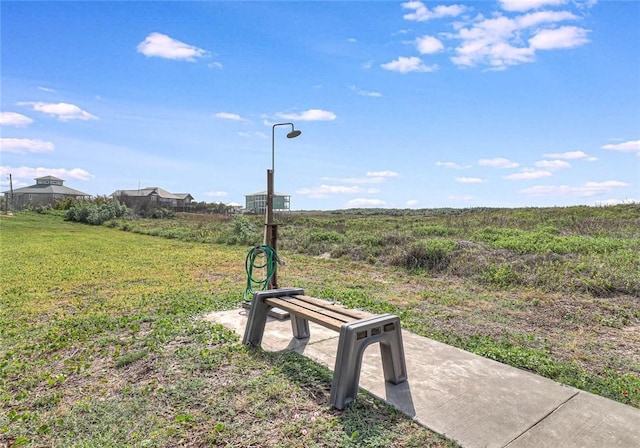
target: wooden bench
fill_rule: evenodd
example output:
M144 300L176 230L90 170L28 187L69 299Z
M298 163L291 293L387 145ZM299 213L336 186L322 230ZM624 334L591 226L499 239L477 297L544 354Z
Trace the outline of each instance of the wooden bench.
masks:
M242 343L255 347L260 346L268 316L271 308L278 308L290 313L293 336L298 339L305 339L310 337L309 321L331 329L340 333L331 390L330 404L338 409L343 409L357 397L362 358L365 349L371 344L379 342L385 381L397 384L406 381L407 375L400 323L398 316L390 314L378 315L343 307L324 300L306 296L302 289L285 288L259 292L254 294Z

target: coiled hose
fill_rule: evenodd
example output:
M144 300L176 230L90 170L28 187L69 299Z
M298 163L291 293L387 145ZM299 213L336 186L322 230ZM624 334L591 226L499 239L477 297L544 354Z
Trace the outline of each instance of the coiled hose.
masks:
M256 245L249 250L245 262L245 268L247 275L247 285L243 297L246 302L252 299L255 292L265 290L269 284L276 271L279 260L276 251L272 247L265 245ZM258 279L254 278L254 269L266 269L266 276L262 279ZM257 264L262 257L264 257L264 264Z

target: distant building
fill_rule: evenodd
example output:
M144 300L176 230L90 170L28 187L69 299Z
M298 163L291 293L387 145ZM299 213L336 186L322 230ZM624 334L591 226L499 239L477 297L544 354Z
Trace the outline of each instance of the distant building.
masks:
M239 213L243 208L242 204L240 204L235 202L231 202L225 205L231 209L232 214L233 213Z
M245 196L245 208L247 212L259 214L266 213L267 195L266 190L261 192L255 193ZM286 195L281 193L275 193L273 197L273 206L274 212L283 211L290 211L290 195Z
M133 190L117 190L109 196L125 204L134 210L144 210L158 208L168 208L177 211L187 211L194 198L188 193L171 193L159 187L145 187L145 188Z
M35 179L36 184L31 186L14 189L13 192L9 191L3 191L4 199L11 209L16 210L22 210L40 206L52 206L59 201L68 198L72 198L78 200L89 199L91 195L63 185L65 180L52 176L46 176Z

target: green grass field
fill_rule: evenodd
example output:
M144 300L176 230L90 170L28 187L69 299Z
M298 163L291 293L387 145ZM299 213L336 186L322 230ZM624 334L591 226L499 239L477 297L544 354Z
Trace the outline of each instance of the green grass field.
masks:
M298 355L248 351L230 331L199 319L204 312L237 307L243 297L245 248L177 241L62 221L60 216L22 214L0 218L2 287L0 303L0 446L84 446L88 447L157 446L361 446L436 447L453 445L363 393L355 405L342 413L328 408L331 373Z
M247 281L243 263L249 246L261 240L261 217L227 217L184 215L168 220L116 220L99 227L67 222L58 214L23 214L0 218L1 289L0 307L0 445L29 446L453 446L365 393L343 413L327 407L331 373L298 355L246 350L233 333L198 318L207 312L238 307ZM417 333L550 378L640 408L640 206L499 210L466 210L298 213L280 217L280 255L287 264L279 269L279 285L302 287L308 294L338 300L348 306L400 315L404 327Z

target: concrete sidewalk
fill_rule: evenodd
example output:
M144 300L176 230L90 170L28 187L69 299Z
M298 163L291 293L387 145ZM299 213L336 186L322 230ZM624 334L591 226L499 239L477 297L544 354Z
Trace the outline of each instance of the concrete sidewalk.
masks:
M553 381L402 330L408 375L408 381L397 386L384 381L378 343L365 350L359 386L388 403L426 427L451 439L466 447L553 447L640 448L640 410ZM270 318L265 329L262 346L267 351L294 350L333 370L337 348L338 333L311 323L311 338L300 341L292 337L290 322ZM247 319L244 309L209 314L205 318L235 331L242 337Z

